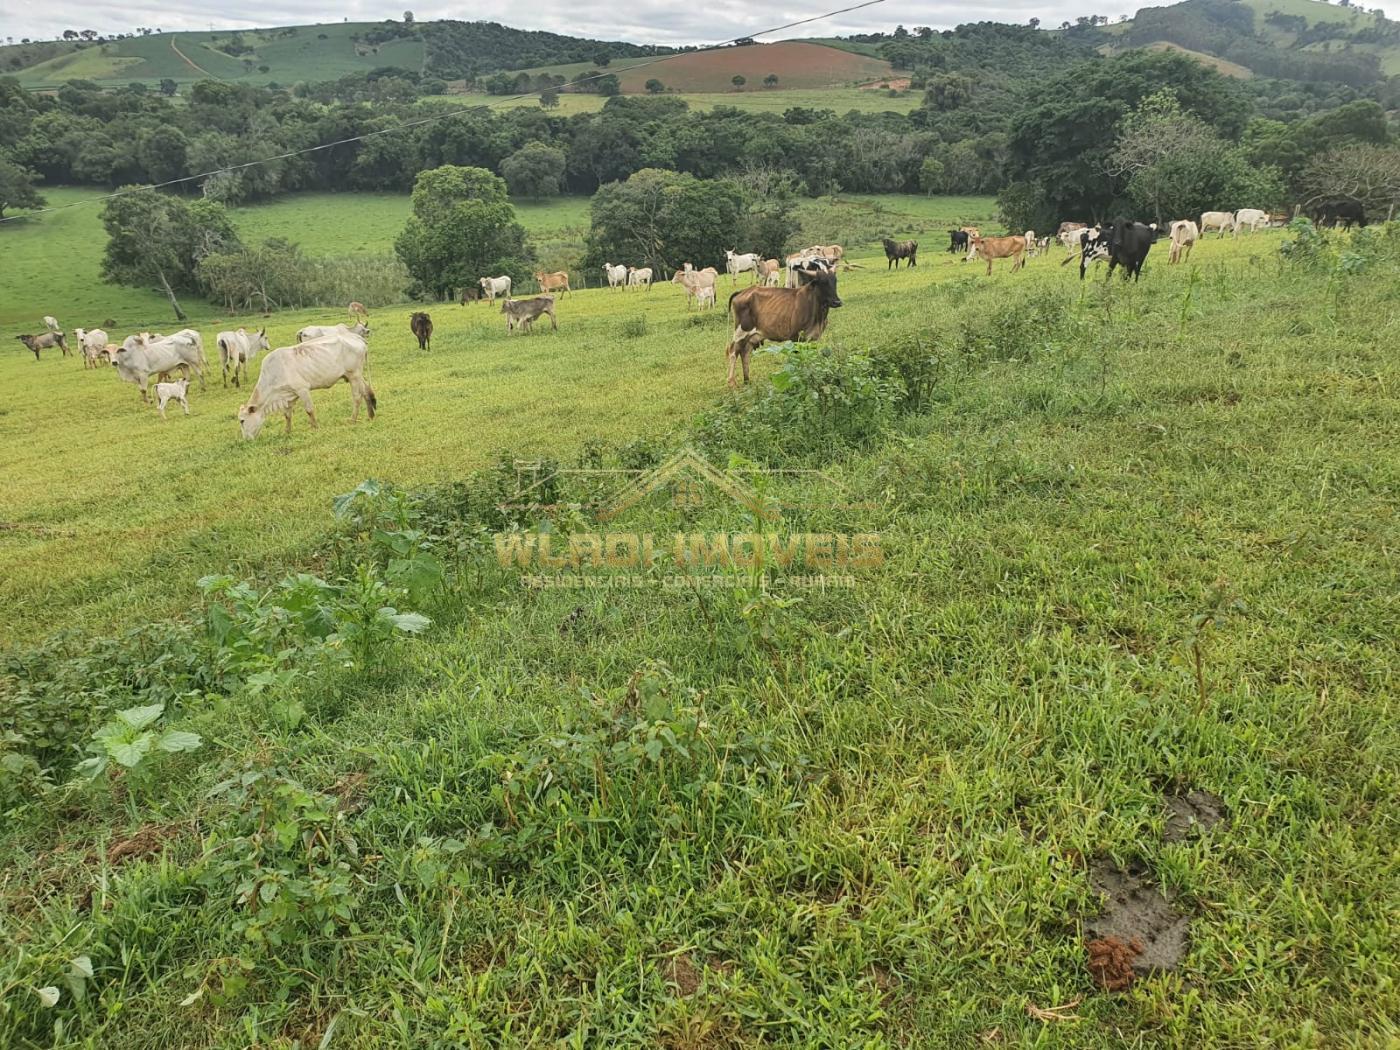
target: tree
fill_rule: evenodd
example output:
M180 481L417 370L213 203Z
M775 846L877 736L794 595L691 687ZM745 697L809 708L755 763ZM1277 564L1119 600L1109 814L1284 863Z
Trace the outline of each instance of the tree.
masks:
M773 88L777 86L779 82L779 77L774 73L770 73L764 77L763 81L764 87Z
M172 79L167 77L160 80L159 85L159 90L162 95L168 97L174 96L177 91L177 83Z
M702 180L690 175L657 169L642 169L625 181L604 185L593 198L586 265L599 266L605 261L627 260L668 273L690 260L698 269L708 265L723 265L725 250L739 248L744 234L744 193L735 183L723 180Z
M77 31L72 29L65 29L61 37L66 41L73 41L78 39L79 35Z
M601 49L594 53L592 60L593 64L602 68L609 66L611 59L611 52Z
M177 291L195 291L201 288L197 266L206 256L237 249L240 243L223 205L207 200L187 201L155 190L134 188L109 200L102 211L102 221L108 235L103 262L103 278L112 283L144 288L154 283L169 301L178 321L187 320L176 296Z
M413 25L415 21L414 14L411 10L405 10L403 13L403 21L405 25Z
M559 107L559 92L553 88L549 88L542 91L539 96L539 103L542 108L547 109L553 109Z
M746 83L746 78L740 74L736 74L731 78L731 82L735 87L737 89L742 89Z
M661 94L665 89L663 82L656 78L649 78L645 84L645 90L651 94Z
M523 279L532 258L525 245L525 232L508 201L506 182L484 168L447 165L419 173L412 194L412 213L395 243L395 250L414 280L416 290L446 298L454 289L474 284L483 276L506 274Z
M926 157L921 165L919 178L920 182L920 187L926 194L931 195L942 188L945 171L944 164L932 157Z
M1301 183L1311 202L1326 198L1340 198L1360 203L1369 215L1386 216L1393 207L1400 203L1400 148L1363 143L1357 143L1332 149L1314 158L1303 173Z
M35 183L39 178L34 172L0 155L0 218L4 218L6 208L33 209L44 207L46 200L35 188Z
M607 74L593 81L594 90L600 95L607 97L617 96L621 91L619 78L613 74Z
M500 170L508 185L512 196L530 198L552 197L559 194L565 170L566 156L563 151L537 141L529 143L502 161Z

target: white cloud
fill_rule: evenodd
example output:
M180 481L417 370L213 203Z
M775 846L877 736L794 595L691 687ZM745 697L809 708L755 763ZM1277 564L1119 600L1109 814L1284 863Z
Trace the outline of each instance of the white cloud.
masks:
M51 0L43 5L19 0L0 0L0 35L52 39L67 29L91 29L103 34L129 31L141 25L165 31L195 31L348 21L398 20L407 6L420 21L443 17L493 21L518 28L546 30L576 36L672 45L716 43L847 5L841 0L761 6L746 0L712 0L704 4L679 4L669 0L630 0L622 5L591 0L554 7L540 6L524 10L506 0L482 0L465 11L459 3L407 3L401 7L358 0L253 3L249 0L188 0L175 6L147 0L97 5L88 0ZM770 39L892 30L896 23L945 29L970 21L995 21L1023 24L1036 16L1048 27L1087 13L1108 14L1132 13L1136 6L1084 6L1084 0L997 0L974 7L943 0L899 4L885 3L780 33Z

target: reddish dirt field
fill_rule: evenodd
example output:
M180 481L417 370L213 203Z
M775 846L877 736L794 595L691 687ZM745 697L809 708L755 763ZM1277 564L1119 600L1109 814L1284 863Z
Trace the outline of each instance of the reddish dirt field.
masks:
M864 83L889 76L891 68L888 63L821 45L793 41L728 48L693 54L684 54L633 72L619 71L623 93L643 93L647 79L658 78L669 88L687 92L712 92L733 91L732 77L737 74L746 77L745 92L763 92L763 78L771 73L779 77L778 89L808 89Z

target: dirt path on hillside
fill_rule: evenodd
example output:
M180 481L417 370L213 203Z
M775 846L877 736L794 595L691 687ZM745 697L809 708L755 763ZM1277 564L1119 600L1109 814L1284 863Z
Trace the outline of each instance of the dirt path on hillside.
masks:
M180 59L197 72L212 79L219 80L223 79L211 73L200 66L193 61L179 49L176 45L174 36L170 42L171 49Z

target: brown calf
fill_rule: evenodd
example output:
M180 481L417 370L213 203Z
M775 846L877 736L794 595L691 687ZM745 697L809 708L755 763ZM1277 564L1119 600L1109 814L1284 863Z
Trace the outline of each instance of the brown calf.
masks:
M561 297L570 290L568 273L563 271L548 273L535 273L534 276L539 286L541 292L548 293L559 291Z

